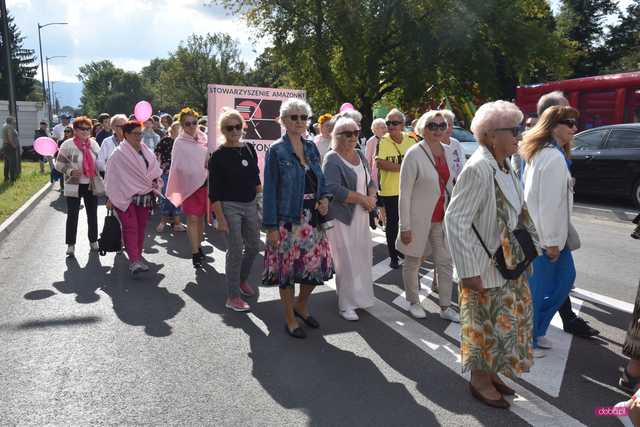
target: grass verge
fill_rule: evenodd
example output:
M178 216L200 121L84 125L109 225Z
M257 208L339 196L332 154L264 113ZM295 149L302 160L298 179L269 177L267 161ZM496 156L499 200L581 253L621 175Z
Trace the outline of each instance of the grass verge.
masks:
M27 162L23 161L21 175L15 183L11 184L4 182L0 183L0 224L4 222L7 218L22 206L28 199L45 185L49 180L49 173L39 174L39 162ZM0 171L4 171L4 162L0 160ZM48 165L45 165L45 172L49 169Z

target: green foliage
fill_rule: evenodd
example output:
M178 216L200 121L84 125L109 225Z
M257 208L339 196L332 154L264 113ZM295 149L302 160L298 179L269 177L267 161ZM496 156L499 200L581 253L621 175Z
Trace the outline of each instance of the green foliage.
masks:
M36 58L35 51L31 49L25 49L23 46L24 38L14 22L14 18L8 12L9 44L11 49L12 59L12 66L15 82L16 100L25 100L32 95L34 87L39 84L34 78L38 69ZM4 82L0 86L0 99L9 99L7 79L7 65L6 56L4 52L3 38L0 37L0 81ZM0 24L0 33L3 33L3 28Z
M618 25L608 26L609 34L603 55L607 55L609 72L631 71L640 69L640 0L636 0L635 2L629 5L625 13L622 17Z
M152 103L156 109L174 112L185 106L191 106L202 113L206 112L207 100L207 85L212 83L225 84L244 84L244 75L247 71L246 66L239 58L239 51L238 44L229 35L216 33L203 36L193 34L165 59L155 59L146 67L142 71L142 77L153 98Z
M608 47L604 47L605 33L603 22L609 16L617 12L617 3L612 0L563 0L560 13L557 19L559 32L563 37L571 42L574 49L574 57L571 62L572 70L572 77L581 77L601 74L608 62Z
M84 85L81 100L81 108L85 114L94 117L103 112L113 114L120 113L131 114L136 103L142 99L149 99L150 95L144 86L139 74L132 72L128 72L116 67L108 60L90 63L80 67L78 77Z

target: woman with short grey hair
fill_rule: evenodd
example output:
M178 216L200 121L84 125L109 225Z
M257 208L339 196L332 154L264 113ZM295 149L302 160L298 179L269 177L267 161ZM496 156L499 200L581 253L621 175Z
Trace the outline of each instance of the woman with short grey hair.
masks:
M369 228L369 212L375 209L375 195L377 188L371 176L370 168L363 154L355 148L359 133L359 128L354 119L343 117L336 122L332 135L333 150L326 154L323 167L328 190L334 197L329 207L329 216L334 219L335 225L328 232L336 274L336 284L340 314L344 319L354 321L359 319L355 310L373 306L374 302L372 273L371 268L372 253L371 234Z
M503 398L515 392L503 383L498 374L510 377L529 371L533 361L532 338L533 315L531 294L527 282L527 272L523 272L517 279L505 279L495 266L492 255L501 247L507 266L516 266L525 259L523 250L513 237L512 230L519 226L527 230L536 243L537 238L533 224L525 208L523 191L514 173L509 166L508 157L516 152L522 114L516 105L505 101L488 102L479 107L470 127L480 146L467 162L455 186L445 216L447 237L453 260L460 278L459 301L461 324L461 360L463 372L471 371L470 392L477 399L489 406L504 409L511 405Z

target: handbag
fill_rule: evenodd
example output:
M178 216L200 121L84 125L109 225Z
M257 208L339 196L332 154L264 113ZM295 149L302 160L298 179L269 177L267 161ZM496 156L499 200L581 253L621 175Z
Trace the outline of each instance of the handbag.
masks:
M113 210L109 209L105 218L103 229L98 240L99 249L99 253L102 257L108 252L117 252L122 249L121 232L121 227L119 221L113 214Z
M569 203L567 201L568 219L568 233L566 243L566 247L571 251L575 251L581 247L581 241L579 235L577 231L571 222L571 212L569 207Z
M505 239L501 235L501 239L511 242L515 241L521 247L524 257L524 259L514 266L511 267L507 265L504 252L505 248L502 242L494 254L491 254L476 228L472 223L472 228L480 242L488 257L504 279L509 280L514 280L520 277L538 255L538 252L530 234L526 229L517 227L513 231L507 230L507 232L512 234L513 239ZM496 191L501 191L499 187L495 185ZM494 184L495 182L495 173L494 175ZM519 184L513 182L516 186Z

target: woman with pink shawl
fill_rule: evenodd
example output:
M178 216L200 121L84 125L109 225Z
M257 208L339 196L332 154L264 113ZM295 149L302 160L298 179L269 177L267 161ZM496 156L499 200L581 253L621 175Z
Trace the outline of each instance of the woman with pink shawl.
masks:
M182 211L187 217L188 228L187 232L191 245L192 259L194 268L201 268L204 256L201 246L203 240L204 224L208 203L208 193L207 184L208 172L207 165L208 153L207 138L205 134L198 129L197 121L198 113L189 108L183 108L179 115L179 120L182 130L174 142L172 153L172 160L166 193L167 198L177 207L182 207Z
M148 271L149 267L142 261L142 251L144 246L145 230L149 217L151 209L155 201L155 196L162 185L160 177L162 172L155 154L142 142L142 127L138 121L129 121L122 126L125 140L116 148L107 163L105 179L105 186L108 199L107 208L114 208L121 223L125 249L129 258L129 268L132 275Z

